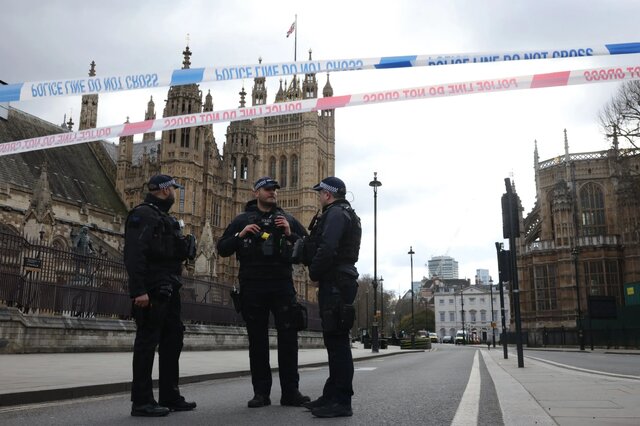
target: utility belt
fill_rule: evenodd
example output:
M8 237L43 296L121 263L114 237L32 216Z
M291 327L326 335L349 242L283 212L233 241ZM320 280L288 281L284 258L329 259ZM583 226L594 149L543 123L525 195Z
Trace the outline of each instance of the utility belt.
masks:
M276 328L279 330L292 330L299 331L306 330L308 326L308 312L306 307L298 302L294 297L290 304L282 305L279 309L278 315L276 317ZM241 290L235 286L231 289L230 294L235 311L242 314L243 318L247 321L244 303Z

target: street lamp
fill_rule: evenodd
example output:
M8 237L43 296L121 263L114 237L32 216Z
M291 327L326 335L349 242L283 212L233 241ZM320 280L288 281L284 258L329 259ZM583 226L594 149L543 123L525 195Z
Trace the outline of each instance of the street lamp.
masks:
M415 334L414 311L414 302L413 279L413 255L416 253L412 249L411 245L408 254L410 255L411 275L411 315L412 325L411 344L412 348L415 348Z
M384 338L385 332L384 311L385 302L384 301L384 292L383 281L384 281L383 277L380 277L379 281L381 289L380 291L381 323L380 337Z
M464 301L463 292L464 290L461 285L460 295L461 301L461 311L462 329L463 335L462 344L466 346L466 339L465 320Z
M494 349L496 345L495 340L495 323L494 312L493 291L493 281L491 278L489 281L490 288L491 306L491 318L492 336L492 340Z
M379 352L378 329L377 316L377 191L378 187L382 185L380 181L377 178L377 172L374 172L374 179L368 184L373 188L374 198L374 268L373 287L374 297L373 310L374 314L372 328L372 352L376 353Z

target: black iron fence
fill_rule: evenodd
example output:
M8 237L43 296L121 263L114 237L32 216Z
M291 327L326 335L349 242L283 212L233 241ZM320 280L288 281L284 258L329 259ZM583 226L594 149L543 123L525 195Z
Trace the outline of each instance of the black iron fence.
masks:
M130 319L131 303L127 290L127 273L122 261L91 255L85 255L57 248L38 242L30 242L19 236L0 232L0 303L18 308L26 314L57 315L75 317ZM230 296L231 285L184 277L181 292L183 304L183 321L193 323L227 325L243 325L242 318L233 308ZM303 302L309 311L309 330L321 330L317 305Z

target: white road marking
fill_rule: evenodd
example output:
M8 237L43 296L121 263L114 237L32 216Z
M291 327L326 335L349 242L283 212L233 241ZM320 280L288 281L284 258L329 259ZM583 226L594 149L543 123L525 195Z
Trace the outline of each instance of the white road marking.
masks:
M372 371L377 369L377 367L358 367L360 368L355 368L354 372L355 371Z
M476 349L473 361L472 367L467 385L451 425L453 426L464 425L473 425L477 424L478 417L481 383L481 379L479 367L479 357L478 352Z

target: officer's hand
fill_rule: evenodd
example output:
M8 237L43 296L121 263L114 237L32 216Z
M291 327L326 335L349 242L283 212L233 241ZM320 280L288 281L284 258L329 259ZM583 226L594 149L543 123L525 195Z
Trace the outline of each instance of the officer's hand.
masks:
M275 222L276 226L284 228L284 232L285 236L290 236L291 234L290 224L284 216L277 216L275 220Z
M260 227L256 224L248 224L239 234L239 238L243 238L249 233L254 234L258 234L260 230Z
M150 304L148 294L145 293L145 294L138 296L133 299L135 305L139 307L145 308L146 307Z

